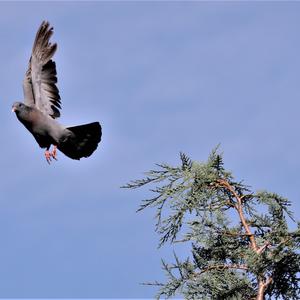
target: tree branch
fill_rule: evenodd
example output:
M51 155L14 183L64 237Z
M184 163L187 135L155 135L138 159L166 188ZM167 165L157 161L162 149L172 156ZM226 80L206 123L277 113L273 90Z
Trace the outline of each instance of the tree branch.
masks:
M242 201L241 197L237 194L233 187L228 183L228 181L221 179L222 180L218 180L218 183L229 191L234 197L237 201L237 205L235 207L239 215L239 217L244 228L246 232L249 237L251 245L251 247L255 252L259 254L258 251L259 250L253 233L251 231L250 227L247 222L243 212Z
M268 241L256 251L258 252L256 253L261 254L263 252L265 252L263 251L271 245L272 244Z

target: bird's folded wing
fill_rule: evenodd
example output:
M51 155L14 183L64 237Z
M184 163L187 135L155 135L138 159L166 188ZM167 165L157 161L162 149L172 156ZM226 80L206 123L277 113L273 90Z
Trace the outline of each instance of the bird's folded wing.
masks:
M60 115L60 98L58 89L56 85L57 79L56 65L52 58L57 48L57 44L50 44L50 38L53 33L53 29L48 22L43 21L36 35L28 68L23 83L23 88L26 105L34 105L45 114L57 119Z

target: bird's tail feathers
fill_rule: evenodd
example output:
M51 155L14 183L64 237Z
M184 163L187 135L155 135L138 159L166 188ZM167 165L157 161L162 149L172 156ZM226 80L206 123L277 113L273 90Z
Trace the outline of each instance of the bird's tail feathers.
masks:
M102 133L101 126L98 121L91 123L67 128L70 132L67 138L59 143L58 148L63 153L67 156L73 159L77 159L78 160L83 157L89 157L97 148L98 144L101 140Z

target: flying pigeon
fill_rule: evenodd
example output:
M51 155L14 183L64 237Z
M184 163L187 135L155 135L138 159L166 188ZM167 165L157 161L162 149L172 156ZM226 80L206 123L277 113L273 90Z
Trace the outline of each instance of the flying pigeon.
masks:
M99 122L95 122L78 126L66 127L54 120L60 116L60 111L61 105L59 91L56 85L57 81L56 65L52 58L56 51L57 47L57 43L51 44L50 39L53 33L53 29L47 21L43 21L37 32L32 51L27 72L23 81L24 103L20 102L15 102L12 107L12 111L15 112L18 119L31 133L41 148L46 148L45 153L46 160L50 164L52 158L57 160L57 148L70 158L78 160L83 157L89 157L96 149L101 139L102 131ZM53 145L52 152L48 149Z

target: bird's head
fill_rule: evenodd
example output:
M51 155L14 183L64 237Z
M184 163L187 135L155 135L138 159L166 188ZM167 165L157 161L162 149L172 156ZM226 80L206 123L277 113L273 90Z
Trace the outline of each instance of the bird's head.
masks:
M23 109L24 109L25 105L24 103L20 102L15 102L12 107L12 112L18 113L19 112Z

